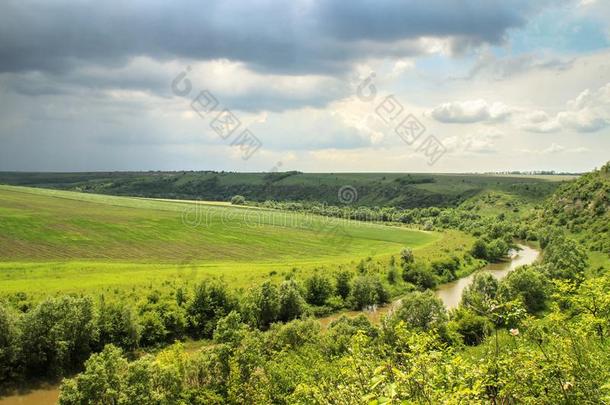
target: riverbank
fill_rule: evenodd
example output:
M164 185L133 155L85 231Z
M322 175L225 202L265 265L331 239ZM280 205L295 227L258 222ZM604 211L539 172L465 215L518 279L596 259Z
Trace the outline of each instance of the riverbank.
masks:
M480 272L489 272L499 280L503 279L509 273L519 267L526 265L532 264L537 261L541 253L539 249L531 245L521 244L517 244L518 250L514 250L507 260L501 262L488 264L454 281L440 285L434 293L443 301L447 309L455 309L460 303L463 290L470 285L475 275ZM334 320L343 316L352 317L364 314L372 323L377 324L383 319L381 318L401 303L402 297L399 297L387 305L377 308L373 311L344 311L327 316L319 319L324 329Z

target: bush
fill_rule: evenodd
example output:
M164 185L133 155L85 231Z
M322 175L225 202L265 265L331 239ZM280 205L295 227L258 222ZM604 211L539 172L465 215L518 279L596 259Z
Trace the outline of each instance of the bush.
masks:
M305 287L306 291L305 296L306 301L310 304L320 306L324 305L327 299L332 295L333 289L332 285L329 279L317 273L313 275L305 281Z
M414 257L413 252L411 248L406 247L401 250L400 255L401 263L404 267L405 264L409 264L414 262Z
M431 289L435 287L437 283L436 279L432 271L427 268L424 263L415 263L411 265L405 266L405 269L403 271L403 280L410 283L414 284L418 289L422 290Z
M517 299L521 301L529 313L533 313L544 310L548 293L548 282L540 267L525 267L519 268L508 274L506 278L502 281L500 288L500 294L504 300L508 301Z
M299 289L295 281L291 280L286 280L281 285L279 291L279 320L286 322L298 318L304 313L305 303L302 297Z
M456 310L453 321L455 322L456 330L462 337L464 344L472 346L480 344L493 330L493 326L489 320L484 316L478 315L467 309L461 307Z
M266 281L257 288L252 289L245 301L244 311L250 324L262 330L266 330L274 322L278 320L280 309L279 293L277 287L270 281Z
M505 257L508 253L509 247L507 243L502 239L494 239L488 244L487 249L487 259L490 261L496 261L501 259Z
M409 294L402 299L399 307L394 312L391 317L391 322L404 321L408 327L419 330L427 330L438 327L445 323L447 319L447 314L443 303L432 291L428 290L423 292L413 292Z
M91 298L80 298L69 296L65 296L60 298L48 299L42 302L29 313L25 315L22 325L22 346L24 363L29 374L37 377L46 375L53 376L60 376L78 367L89 357L96 338L93 308L93 304Z
M9 309L0 304L0 383L3 383L9 380L14 376L17 363L19 350L19 333L16 316L9 311Z
M487 250L487 246L484 240L480 239L477 239L474 244L471 250L471 253L473 257L486 260L488 256Z
M234 205L244 205L246 202L246 198L240 195L236 195L231 198L230 203Z
M558 236L550 240L544 252L544 259L543 263L547 265L547 273L551 278L577 281L581 279L588 264L587 253L574 241L564 236Z
M190 328L193 336L210 338L211 337L219 319L227 315L236 306L232 297L231 297L225 284L218 281L210 281L206 280L195 287L194 294L186 309Z
M381 281L374 276L367 275L363 276L359 276L354 279L352 286L352 294L350 298L351 304L354 309L360 310L372 305L381 304L385 303L389 301L389 293Z
M335 290L337 294L343 299L347 299L350 293L351 289L350 281L353 275L348 271L343 270L336 274L336 281Z
M139 327L134 313L131 308L121 303L107 303L102 299L97 320L97 326L99 333L99 337L97 349L101 349L108 344L113 344L125 350L131 350L138 347L139 339Z
M487 272L479 272L474 275L472 283L467 287L464 290L462 294L462 305L473 310L478 313L483 313L489 310L497 296L499 285L497 279Z

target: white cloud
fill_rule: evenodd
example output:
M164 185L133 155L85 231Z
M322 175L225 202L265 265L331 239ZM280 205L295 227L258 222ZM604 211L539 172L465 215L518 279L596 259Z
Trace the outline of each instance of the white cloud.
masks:
M502 132L493 128L486 128L477 132L461 136L457 135L448 137L442 140L443 145L447 148L448 153L455 155L486 154L495 153L497 152L497 146L495 141L503 136Z
M610 82L594 91L588 89L584 90L575 98L566 102L566 109L551 115L543 110L537 109L529 110L521 107L511 106L501 102L489 103L483 99L449 102L441 104L431 111L431 116L439 122L468 124L477 123L496 123L511 118L510 122L518 128L529 132L542 133L549 133L564 130L570 130L583 133L598 131L610 125Z
M518 152L529 154L538 155L551 155L571 153L576 153L576 154L589 152L589 149L585 147L578 147L568 148L560 144L554 142L547 147L539 150L537 149L522 149Z
M473 123L478 122L501 121L505 119L511 115L512 109L506 105L498 102L490 103L482 99L472 100L450 102L444 103L434 108L431 112L432 117L441 122L448 123Z
M534 132L554 132L564 129L573 130L579 132L593 132L598 131L610 125L610 83L608 83L595 91L588 89L583 91L574 99L567 102L567 110L558 112L553 118L543 111L535 111L525 114L522 118L521 128L527 131Z

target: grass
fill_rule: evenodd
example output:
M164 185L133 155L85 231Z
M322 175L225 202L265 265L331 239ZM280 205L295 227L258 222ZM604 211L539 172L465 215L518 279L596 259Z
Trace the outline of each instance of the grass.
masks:
M27 292L33 294L52 294L58 292L131 290L164 283L189 282L211 276L222 276L229 285L238 288L245 288L265 278L281 279L289 272L305 274L316 269L332 270L342 266L355 266L359 260L368 257L382 259L397 254L402 247L409 246L421 257L432 259L442 255L466 250L472 243L471 238L459 232L435 233L400 227L346 221L302 214L210 204L165 201L8 186L0 186L0 293Z

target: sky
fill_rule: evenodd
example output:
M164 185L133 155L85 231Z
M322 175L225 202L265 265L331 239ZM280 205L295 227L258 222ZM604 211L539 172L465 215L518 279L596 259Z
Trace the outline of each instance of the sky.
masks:
M231 171L386 172L476 172L522 170L589 171L610 159L610 0L356 0L172 1L4 0L0 6L0 171L222 170Z

